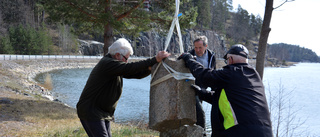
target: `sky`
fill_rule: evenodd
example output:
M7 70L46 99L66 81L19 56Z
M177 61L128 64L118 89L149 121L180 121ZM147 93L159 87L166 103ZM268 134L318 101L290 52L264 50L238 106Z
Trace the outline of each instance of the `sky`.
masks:
M279 43L285 43L293 45L296 45L310 49L315 52L320 57L320 45L318 41L320 41L320 16L317 14L320 13L320 9L318 8L320 5L320 0L294 0L296 1L286 3L272 12L272 17L270 26L271 32L269 33L268 44ZM240 3L242 8L248 10L249 14L260 15L263 20L265 5L265 0L233 0L233 7L235 11ZM284 0L274 0L273 8L274 8L280 5Z

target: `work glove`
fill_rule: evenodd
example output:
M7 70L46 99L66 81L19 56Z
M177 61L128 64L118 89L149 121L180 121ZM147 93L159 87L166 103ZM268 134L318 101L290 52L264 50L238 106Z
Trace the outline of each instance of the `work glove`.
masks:
M189 53L183 53L176 59L178 60L183 59L185 62L189 60L189 59L193 59L195 57L193 56Z
M199 85L191 84L191 87L195 90L196 94L196 95L200 93L202 94L211 93L212 94L216 92L212 91L209 91L205 89L198 86Z

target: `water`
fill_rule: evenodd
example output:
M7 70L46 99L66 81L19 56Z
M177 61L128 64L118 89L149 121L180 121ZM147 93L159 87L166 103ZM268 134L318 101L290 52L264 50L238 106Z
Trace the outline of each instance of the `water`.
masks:
M284 91L285 101L292 105L290 110L295 112L290 116L296 116L295 120L299 118L306 123L300 123L300 131L298 132L306 132L310 133L309 135L315 136L320 135L319 129L320 127L320 120L319 109L320 105L317 101L320 96L319 90L320 86L319 84L320 78L320 63L301 63L288 68L265 68L263 83L264 81L268 102L270 103L270 96L278 96L279 89ZM123 93L119 101L115 114L115 121L120 122L141 121L146 122L148 121L150 80L150 76L143 79L124 79ZM53 82L54 89L53 87L54 96L71 107L75 107L87 79L92 69L68 69L64 70L59 70L50 72ZM210 115L211 105L204 102L203 106L207 116L206 116L208 127L210 129ZM36 80L43 81L43 74L36 77ZM299 123L296 121L290 124L292 126ZM282 116L287 117L285 112ZM275 113L273 109L271 113L276 114Z
M320 63L301 63L289 68L265 68L264 79L265 89L267 93L268 97L270 97L270 93L267 92L271 91L271 96L277 96L277 91L282 89L284 92L284 99L287 104L292 104L284 109L292 108L293 115L288 116L282 115L288 117L296 116L295 122L289 126L294 126L294 123L300 123L300 127L298 132L309 132L311 136L320 136L320 130L319 132L320 124L320 114L319 116L320 108L320 103L316 101L319 100L320 96L320 76ZM301 122L297 122L300 117ZM305 124L301 124L304 120Z
M70 69L58 70L50 71L49 73L51 76L53 86L52 93L53 91L53 96L61 101L66 104L70 106L75 108L80 96L83 89L85 85L90 73L92 69L93 68L87 69L88 68L84 69ZM43 83L46 73L43 73L36 76L35 80L41 82L39 83Z
M124 79L123 92L121 97L118 103L115 113L115 122L126 122L137 121L148 122L149 114L149 99L150 81L151 77L149 76L143 79ZM82 69L72 69L56 70L49 72L51 76L53 87L52 91L54 97L66 104L70 106L75 108L84 87L92 69L93 68L86 68ZM43 83L46 73L36 75L36 81Z

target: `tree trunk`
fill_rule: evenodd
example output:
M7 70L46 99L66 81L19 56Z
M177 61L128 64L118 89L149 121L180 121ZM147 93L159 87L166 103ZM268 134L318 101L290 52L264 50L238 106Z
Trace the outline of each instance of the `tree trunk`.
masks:
M270 25L273 9L273 0L266 0L266 2L265 13L261 30L259 41L259 46L257 55L256 60L256 69L260 75L261 79L263 78L264 64L266 54L266 50L268 38L269 34L271 30Z
M104 53L104 57L108 52L108 48L113 42L113 27L109 24L111 23L107 22L104 27L104 48L103 46ZM105 13L110 13L111 11L111 4L112 0L108 1L108 0L107 1L106 5L107 4L105 8Z
M109 23L105 25L104 30L104 49L103 47L104 53L104 57L108 52L108 48L113 42L113 29L112 27Z

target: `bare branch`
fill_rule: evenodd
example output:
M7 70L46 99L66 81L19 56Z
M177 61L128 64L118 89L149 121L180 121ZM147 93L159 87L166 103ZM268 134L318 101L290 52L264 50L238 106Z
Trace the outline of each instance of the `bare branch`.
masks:
M121 20L121 19L126 17L139 7L141 4L145 2L145 0L142 1L142 2L138 4L134 7L128 11L118 16L117 19L118 21Z
M288 2L292 2L296 0L285 0L283 3L273 9L276 9L280 7L286 3Z
M145 18L132 16L128 16L127 18L138 19L149 19L153 21L163 22L167 22L171 23L172 20L166 20L159 18Z
M90 17L91 17L95 19L97 18L97 17L83 10L81 10L83 9L77 6L73 3L67 0L62 0L65 2L74 7L79 11L89 16Z

